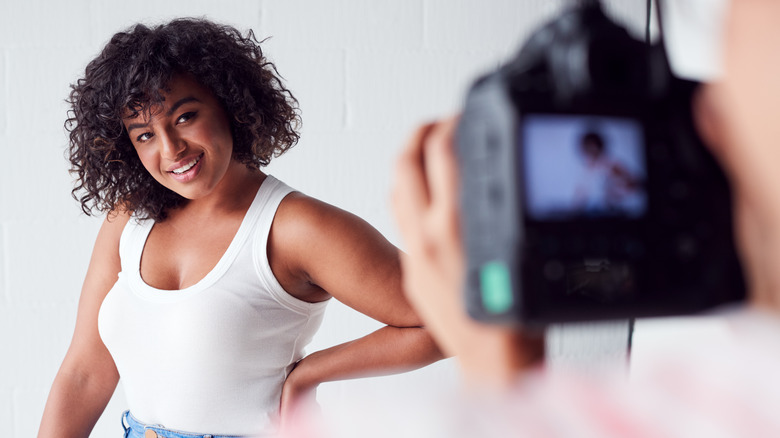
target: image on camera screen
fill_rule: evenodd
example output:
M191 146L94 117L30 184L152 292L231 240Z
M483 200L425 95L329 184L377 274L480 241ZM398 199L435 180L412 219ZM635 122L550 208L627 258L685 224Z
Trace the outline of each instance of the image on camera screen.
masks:
M526 213L530 219L545 221L572 220L594 218L623 218L634 219L643 216L647 209L647 193L644 185L646 174L643 127L637 120L623 117L576 115L531 114L525 116L520 129L524 176Z

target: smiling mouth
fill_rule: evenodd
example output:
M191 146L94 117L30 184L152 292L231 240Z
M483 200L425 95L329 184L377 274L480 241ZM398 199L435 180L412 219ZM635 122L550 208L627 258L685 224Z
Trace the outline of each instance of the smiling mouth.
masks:
M176 175L180 175L185 173L192 169L200 160L203 156L203 154L200 154L189 162L182 166L174 170L170 171L170 173L172 173Z

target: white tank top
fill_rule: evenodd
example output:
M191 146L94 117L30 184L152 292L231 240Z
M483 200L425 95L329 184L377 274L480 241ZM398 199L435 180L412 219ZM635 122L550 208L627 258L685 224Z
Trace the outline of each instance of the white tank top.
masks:
M265 436L274 432L283 382L294 364L304 356L303 349L310 341L321 322L326 302L312 304L294 298L285 291L272 273L266 251L268 236L277 207L292 189L269 175L262 184L227 250L210 273L194 285L181 290L159 290L146 284L140 274L141 254L154 221L129 220L120 238L121 271L116 283L104 299L99 314L99 333L117 366L132 414L142 422L184 431L226 435Z

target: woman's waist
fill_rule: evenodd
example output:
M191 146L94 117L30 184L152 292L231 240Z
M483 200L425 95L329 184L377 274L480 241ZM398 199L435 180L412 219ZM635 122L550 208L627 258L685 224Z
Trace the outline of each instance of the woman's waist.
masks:
M223 435L252 436L273 433L277 422L282 387L286 374L282 372L279 376L253 379L241 378L228 379L220 378L216 381L207 377L201 379L171 378L163 374L149 378L122 378L122 383L130 411L141 421L151 424L159 424L171 429Z
M125 430L125 437L128 438L267 438L275 435L276 432L274 428L269 428L262 432L245 433L237 434L233 433L227 434L212 431L208 433L203 433L202 430L194 431L190 429L184 429L172 428L160 423L148 423L138 419L131 411L125 411L122 416L122 424ZM218 428L225 429L225 425ZM230 429L236 429L231 426Z

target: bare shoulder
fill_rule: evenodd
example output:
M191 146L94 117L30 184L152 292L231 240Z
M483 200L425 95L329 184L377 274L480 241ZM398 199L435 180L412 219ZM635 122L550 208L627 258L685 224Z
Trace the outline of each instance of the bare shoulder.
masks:
M112 211L107 214L99 231L94 250L103 249L108 249L105 247L115 247L118 255L118 248L121 235L126 225L132 216L132 212L130 211L117 209Z
M322 301L331 295L316 278L318 268L322 268L328 263L323 253L331 251L348 237L347 233L349 228L365 222L356 216L329 204L298 192L293 192L286 196L277 209L270 232L267 249L268 260L275 275L286 291L295 297L310 302Z
M96 238L93 249L90 264L85 282L85 286L92 284L96 278L103 278L110 279L114 278L121 268L119 249L120 239L123 231L126 225L132 216L132 212L124 210L115 210L108 213L105 218Z
M272 227L268 250L272 265L278 267L282 276L286 273L329 294L345 304L367 315L385 323L400 326L414 326L420 324L402 296L399 255L398 249L370 224L356 215L326 203L295 192L284 199L279 208Z
M284 266L298 277L307 276L308 266L308 261L317 249L323 245L328 245L328 241L340 238L335 234L341 234L348 224L361 221L358 217L329 204L298 192L291 192L280 204L275 215L269 238L269 257L273 257L272 265Z
M352 213L322 201L294 191L284 199L277 210L272 230L275 238L283 242L294 250L306 249L306 252L313 252L319 249L318 245L326 245L332 250L338 249L341 244L353 246L361 241L378 245L392 247L381 234L363 219Z
M337 207L299 192L291 192L280 204L274 220L274 226L284 231L297 235L302 232L317 232L332 227L354 222L365 222L357 216Z
M116 209L117 210L113 210L106 215L103 226L112 234L120 234L133 215L132 211Z

